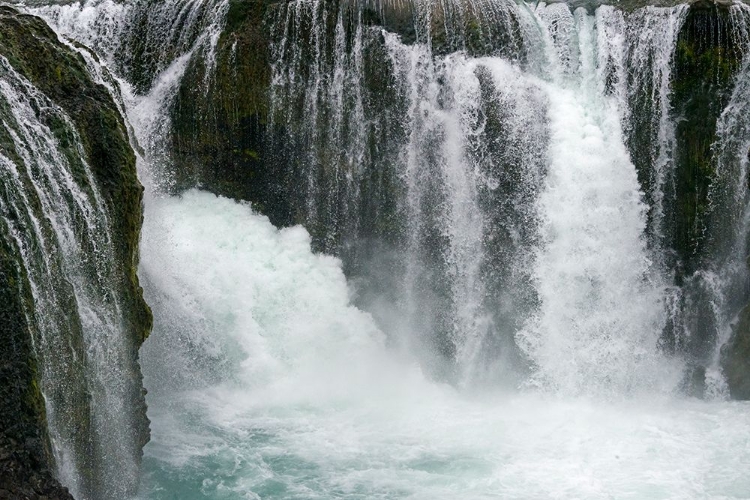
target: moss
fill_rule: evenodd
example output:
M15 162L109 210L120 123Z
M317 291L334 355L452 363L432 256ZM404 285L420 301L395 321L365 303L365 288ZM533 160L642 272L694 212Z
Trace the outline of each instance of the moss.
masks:
M118 241L116 247L120 252L118 262L125 263L128 273L128 287L134 300L130 305L134 314L138 317L137 338L141 341L145 339L150 329L150 314L140 295L135 265L142 217L142 200L143 188L138 180L135 165L135 156L129 144L125 124L107 90L91 81L82 57L60 45L55 34L40 20L31 16L19 15L8 8L0 8L0 21L5 27L0 33L0 52L8 58L13 66L47 96L63 108L75 123L91 166L112 214L116 214L114 233Z
M17 255L4 236L0 241L0 317L6 331L0 338L2 352L17 354L13 356L3 356L0 368L2 372L2 380L9 382L1 385L3 393L2 398L4 404L0 406L0 418L9 425L3 430L7 433L16 434L15 438L21 438L27 434L40 434L45 430L43 425L45 416L43 399L37 383L37 368L31 345L30 326L27 322L24 312L34 307L23 271L17 264ZM2 224L2 235L7 235L7 228ZM40 449L34 452L47 454L48 450ZM14 425L21 428L31 426L27 429L13 430Z
M0 324L4 325L0 339L0 421L4 422L0 436L0 498L40 498L72 500L71 496L53 477L54 462L47 432L44 399L38 383L38 369L37 360L33 353L31 327L27 321L25 311L33 311L34 304L23 267L18 265L17 250L8 242L6 225L0 219Z
M266 8L271 2L267 0L232 0L227 15L225 23L225 34L232 34L240 32L247 28L248 21L258 20L263 18Z

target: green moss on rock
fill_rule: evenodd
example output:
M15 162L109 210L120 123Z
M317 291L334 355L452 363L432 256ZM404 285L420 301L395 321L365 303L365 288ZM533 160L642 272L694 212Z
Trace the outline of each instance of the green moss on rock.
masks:
M92 81L82 56L59 41L56 34L39 18L20 14L11 8L0 6L0 52L20 74L65 111L72 120L81 140L84 152L106 205L112 232L117 282L110 285L122 291L123 307L132 346L127 383L131 388L133 405L138 408L137 445L141 447L150 439L141 374L137 361L139 347L151 330L152 320L150 311L144 301L137 276L138 246L142 217L142 188L137 177L134 156L122 117L107 90ZM0 399L0 418L4 422L18 422L18 426L8 425L3 429L0 447L0 473L3 457L22 457L10 462L14 472L8 476L18 489L12 498L35 498L26 494L30 486L22 481L36 481L35 474L48 476L54 465L46 429L44 405L39 388L38 361L31 346L32 326L27 324L25 312L33 311L34 304L30 294L28 282L8 237L8 231L0 231L0 312L3 318L3 330L0 335L0 357L5 362L0 372L0 386L11 393ZM65 410L81 420L75 432L78 452L90 447L91 414L87 395L84 390L79 394L66 394L68 406ZM97 464L91 462L82 471L85 490L97 491L93 478ZM60 148L73 155L73 144L67 144L61 131ZM0 147L8 155L7 141L0 130ZM72 345L81 345L82 339L67 339ZM69 498L62 494L55 496L49 498ZM49 121L54 134L55 122ZM70 335L78 335L73 327ZM0 494L4 485L0 481Z
M31 338L28 333L30 329L24 311L34 306L22 267L18 266L13 250L4 238L0 238L0 324L3 328L0 339L0 420L4 424L0 436L0 498L38 498L43 495L51 499L72 499L68 492L52 477L50 458L51 450L46 428L44 402L37 380L37 361L32 352ZM4 226L0 234L4 234Z

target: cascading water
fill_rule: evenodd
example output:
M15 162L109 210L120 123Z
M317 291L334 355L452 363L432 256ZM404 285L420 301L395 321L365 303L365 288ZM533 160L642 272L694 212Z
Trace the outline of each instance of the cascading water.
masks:
M644 498L692 498L740 495L748 488L747 478L732 471L743 470L747 452L742 437L750 428L743 405L670 400L658 397L602 405L584 400L485 392L469 394L427 380L415 362L388 349L372 318L351 306L339 261L310 253L310 236L299 227L279 231L244 205L191 190L180 199L168 198L151 203L152 217L144 229L144 268L158 325L143 356L151 394L152 442L147 448L143 495L149 498L330 498L537 498L550 496L596 498L613 493Z
M667 391L676 382L663 368L666 363L657 346L665 318L663 303L664 286L658 269L653 268L645 240L646 214L634 166L624 145L617 109L618 101L601 94L606 85L597 79L604 72L597 72L595 20L580 10L574 14L556 5L542 9L541 20L552 19L558 28L554 38L555 53L563 55L555 64L559 69L548 86L550 139L548 172L537 206L541 217L541 243L537 251L534 275L541 306L525 329L518 333L521 346L537 367L531 381L569 392L613 391L618 394L653 384L663 384ZM546 9L554 9L554 15L545 14Z
M518 334L524 351L539 369L544 348L555 359L561 346L539 330L568 332L558 326L564 317L551 314L569 279L612 284L626 280L619 289L597 290L598 284L582 285L576 307L559 304L559 314L568 315L572 330L582 329L578 343L569 338L567 367L585 371L583 343L599 355L620 349L634 364L629 369L592 357L591 365L629 377L654 378L631 357L651 358L665 320L658 254L649 250L644 235L659 233L661 201L652 203L653 224L646 234L645 209L620 125L611 121L613 115L630 128L631 101L649 91L655 116L654 163L669 155L668 59L687 7L642 10L628 17L610 7L601 7L594 19L580 11L575 17L564 3L516 8L510 16L504 9L485 9L492 23L518 26L510 31L526 47L509 59L524 60L525 72L501 58L472 58L463 53L440 56L444 43L427 20L417 23L417 37L426 43L405 45L396 34L382 34L354 19L336 21L337 41L348 39L342 32L349 26L354 41L327 52L325 34L320 31L327 14L321 3L296 1L282 11L273 27L282 36L277 45L271 105L294 113L288 102L304 102L299 115L287 114L286 123L304 123L303 145L293 149L311 152L302 162L309 170L300 176L312 183L345 177L352 188L327 186L322 195L306 194L308 226L315 230L323 217L325 249L335 249L329 241L362 240L362 218L349 216L349 228L337 221L365 198L381 196L379 189L361 183L376 170L404 193L394 209L396 246L400 255L391 279L401 291L383 315L400 309L409 333L456 364L447 370L466 383L482 378L506 380L523 365L514 337ZM568 224L564 232L574 246L587 231L593 241L588 249L570 248L546 259L558 258L559 284L550 279L553 262L535 264L540 243L554 227L538 231L550 214L571 221L600 198L602 220L581 220L578 232ZM601 309L588 301L594 293L621 304L636 289L645 302L633 310L621 306L622 319L602 318L585 327L577 323L585 308ZM581 144L589 146L597 138L554 137L555 125L558 131L599 129L602 136L600 150L591 149L591 160L613 149L618 152L596 173L579 153ZM385 92L367 81L367 65L357 61L370 58L382 42L387 59L379 61L391 80ZM367 150L344 161L328 161L327 151L358 151L386 126L392 130L376 152L389 160L367 158ZM556 160L572 185L558 187L558 200L538 200L547 170ZM460 24L473 14L460 2L435 13L424 3L425 16L454 17L445 24ZM657 178L651 188L656 198L663 192L669 168L661 164L647 167ZM404 111L398 113L383 105L371 111L361 104L382 93ZM611 213L627 212L629 231L603 227ZM579 185L583 175L591 179L593 192L582 193L577 206L567 191ZM593 262L578 269L561 269L587 251ZM620 276L598 255L605 247L616 253L607 260L620 261ZM597 385L579 371L570 384ZM626 339L619 349L608 338L615 329ZM610 374L600 374L605 386L621 391ZM343 92L350 94L348 107L339 97L345 77L351 79ZM611 192L603 191L598 177L611 178ZM582 162L579 176L570 175L570 162ZM324 175L331 162L346 174ZM641 312L642 325L630 324L635 309ZM357 139L341 141L340 130L345 130ZM320 195L346 204L335 208ZM349 117L347 127L329 117ZM306 64L313 46L316 64ZM564 115L575 109L578 123ZM364 258L355 251L345 262ZM380 278L390 272L376 265ZM562 99L579 101L556 107ZM564 384L556 372L553 385ZM646 341L639 353L631 348ZM547 328L530 323L549 321ZM631 65L640 71L628 75Z
M608 50L603 51L613 64L612 92L617 96L622 121L626 136L626 144L633 150L644 151L643 157L634 157L649 209L649 243L652 248L663 251L670 244L665 240L667 209L665 205L674 195L674 124L670 101L670 86L676 40L688 10L687 5L680 5L670 9L647 8L631 16L623 27L622 14L608 7L597 10L597 21L605 27L600 33L600 41ZM659 251L653 253L653 258L661 258Z
M45 397L47 422L60 478L79 499L101 494L111 498L123 498L137 487L139 472L137 459L140 439L136 436L137 422L133 379L138 380L129 367L133 349L124 302L117 287L121 279L117 269L111 223L74 123L62 109L13 69L8 60L0 56L0 114L3 142L0 154L2 193L0 208L3 218L3 233L8 235L30 287L31 299L25 312L41 370L41 389Z
M272 47L274 66L271 100L272 117L285 110L284 122L295 129L291 157L303 150L301 180L310 188L302 194L305 220L322 250L345 252L345 262L365 283L363 296L372 297L371 289L389 289L367 305L379 318L404 332L395 341L420 344L422 351L458 361L445 375L465 380L486 369L473 369L485 337L505 352L512 335L494 335L498 323L517 323L524 291L497 290L483 283L482 273L502 273L506 283L523 285L523 272L515 273L515 264L523 259L520 242L507 248L500 240L508 234L527 243L532 232L521 223L534 217L522 206L498 195L498 186L516 174L517 188L508 196L525 198L541 168L541 155L521 131L529 126L545 134L540 107L525 109L524 100L536 101L540 96L517 85L507 92L501 87L520 74L508 67L505 74L495 74L487 67L458 54L434 59L432 45L406 45L394 34L382 34L346 9L333 18L321 2L294 2L273 13L272 31L278 38ZM481 11L490 23L509 24L507 6L493 4L495 8ZM506 302L505 311L488 311L484 303L498 298ZM322 29L329 17L335 20L335 39L331 40ZM514 175L502 171L502 163L520 162ZM499 252L486 258L482 247L490 244ZM489 138L484 113L496 128ZM507 140L496 135L500 128L510 136ZM526 13L511 12L528 23ZM493 204L494 214L488 214L485 206ZM386 76L373 78L374 72L385 72ZM401 319L392 321L394 310ZM498 226L483 228L491 221Z
M378 6L383 26L367 22L367 4L298 0L270 6L266 22L273 61L267 98L271 171L284 171L295 180L287 201L301 226L278 230L249 206L195 190L168 197L170 107L188 65L207 64L203 84L208 89L227 2L170 2L149 19L148 3L119 4L102 1L34 9L62 33L93 46L122 78L128 116L144 152L142 174L152 179L146 202L141 275L155 318L155 331L142 352L154 435L145 455L144 498L466 498L613 497L662 498L740 497L748 492L747 408L741 404L675 399L692 354L663 348L665 333L679 323L685 305L668 231L675 198L676 118L670 104L673 55L688 7L644 8L628 13L606 5L591 13L562 4L518 4L502 1L384 2ZM717 380L719 351L746 296L747 61L717 127L717 185L711 199L716 219L732 207L731 237L717 222L708 231L729 246L713 253L696 276L715 275L720 331L711 355ZM133 44L135 21L150 23L139 50L161 52L151 66L117 52ZM746 30L745 7L731 7L735 30ZM413 15L412 30L388 30ZM339 254L340 261L310 250Z
M166 69L175 59L197 47L210 49L215 47L228 4L225 0L172 0L161 2L136 1L123 3L110 0L97 0L82 3L77 1L69 5L34 6L29 10L47 20L61 35L74 38L106 57L108 63L142 89L149 89L155 77Z

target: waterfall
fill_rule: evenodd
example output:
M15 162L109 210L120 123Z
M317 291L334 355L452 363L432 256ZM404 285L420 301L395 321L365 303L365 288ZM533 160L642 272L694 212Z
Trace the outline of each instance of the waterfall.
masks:
M263 166L246 179L224 178L198 159L180 163L180 107L206 112L190 118L220 136L223 93L244 40L231 36L231 3L225 0L171 0L167 3L93 1L30 8L65 36L90 46L117 81L108 83L128 118L147 194L140 274L155 315L155 332L142 351L155 437L146 453L147 493L161 499L159 487L216 495L228 492L274 498L356 496L448 498L463 494L601 497L604 493L641 494L628 480L631 475L688 497L744 491L747 480L718 481L747 456L731 438L748 430L741 406L716 406L732 417L727 423L694 401L673 403L671 397L684 391L721 400L728 395L720 360L748 298L748 100L747 6L729 6L726 23L704 37L730 40L742 64L730 68L712 145L707 205L685 223L680 161L685 90L674 86L690 20L690 6L576 9L564 3L518 3L504 0L371 2L288 1L267 5L260 30L268 43L257 82L232 81L264 89L253 95L260 148L246 151L229 139L226 147ZM84 240L104 246L95 254L107 259L106 223L96 191L60 177L76 194L66 212L39 218L28 179L3 208L5 220L27 220L32 232L9 226L33 284L35 304L58 303L64 294L39 269L67 268L76 303L116 313L116 299L91 302L107 271L65 256ZM47 406L62 479L75 489L79 451L52 399ZM672 430L700 445L708 429L718 429L712 456L676 463L685 451ZM588 458L557 485L542 473L566 468L571 445ZM128 429L115 412L94 420L111 426L112 444L102 443L104 457L117 453L117 429ZM237 181L253 185L258 198L232 200L194 188L226 194ZM605 453L583 439L573 446L558 434L584 435L591 427ZM709 491L687 479L704 469L720 485ZM1 155L8 176L30 161ZM59 378L68 367L49 362L42 380ZM44 131L46 148L37 163L60 149ZM541 417L547 407L564 424L557 428ZM59 247L60 261L31 264ZM647 473L650 465L669 471L656 478ZM199 487L189 471L207 475ZM36 124L18 137L45 130ZM98 396L118 399L108 388ZM195 106L186 96L207 100Z
M601 37L620 39L623 45L612 47L609 53L614 64L616 92L626 136L626 145L643 155L633 155L649 208L649 226L648 234L650 247L663 251L669 246L665 233L669 231L665 226L669 210L666 205L674 196L674 154L675 142L674 121L670 100L671 73L677 37L688 11L686 4L667 9L647 8L632 15L623 27L618 18L623 15L607 8L599 9L597 20L606 27L602 32ZM663 259L657 252L652 258ZM612 42L602 40L606 45Z
M641 373L641 382L653 378L635 358L658 366L657 345L667 319L664 302L671 299L668 274L662 262L663 193L668 192L673 134L669 103L670 59L687 7L643 9L627 16L611 7L600 7L594 17L561 4L511 7L500 1L482 7L476 30L501 25L516 42L514 53L499 53L494 45L475 55L470 33L453 28L450 46L465 51L443 55L447 41L431 22L436 16L445 21L447 31L477 14L461 2L449 3L436 12L422 4L415 5L417 43L405 43L402 36L369 27L348 10L328 14L324 3L297 1L274 13L272 32L280 36L273 46L272 113L295 130L293 151L305 151L299 160L304 221L325 251L343 251L355 277L392 274L386 285L392 295L385 316L398 309L401 320L378 319L398 326L424 349L451 361L446 375L469 384L480 379L514 379L528 357L534 367L544 372L540 343L554 359L563 345L551 341L551 335L570 336L568 367L579 367L573 385L595 386L586 372L582 343L605 357L619 350L632 358L630 368L592 357L591 364L629 379ZM587 275L594 267L581 266L581 277L560 275L559 285L551 284L548 263L536 263L554 243L549 239L564 227L549 227L550 210L577 220L597 198L614 213L629 212L629 232L603 228L590 234L592 264L607 247L624 274ZM581 304L566 324L560 316L548 316L547 336L537 324L556 307L551 305L565 293L567 279L608 283L615 287L600 292L595 283L581 289L582 296L601 293L614 303L636 292L645 303L622 309L622 318L581 327L585 306ZM575 162L591 180L593 192L583 195L577 208L570 199L539 199L551 178L566 174L547 172L554 164L567 171ZM596 175L573 139L554 134L554 129L600 129L602 148L591 159L613 149L618 157ZM357 241L374 239L399 254L388 271L368 249L356 249ZM650 151L637 176L626 146L641 147ZM641 138L641 99L650 106L647 136ZM563 230L575 240L594 222L583 219L578 234L569 225ZM571 101L572 88L586 91L585 102L560 104L559 100ZM617 392L634 381L614 383L612 373L600 375ZM579 251L573 248L557 255L560 267ZM627 325L630 315L648 310L639 326ZM554 121L576 108L581 121ZM607 192L598 179L619 176ZM385 74L377 80L371 76L374 63ZM378 316L380 304L361 302ZM647 193L642 195L638 180L645 177ZM628 337L618 348L610 337ZM582 179L569 174L572 189ZM380 228L379 220L389 220L387 232ZM616 291L615 280L629 283ZM385 102L372 110L375 97ZM360 212L364 203L377 208Z
M72 38L93 49L104 58L108 64L141 92L147 91L152 85L156 77L170 66L174 60L197 47L203 48L210 54L215 47L228 6L227 0L170 0L163 2L150 2L146 0L119 2L112 0L91 0L83 2L78 1L63 5L55 4L31 7L29 11L47 20L62 36Z
M540 176L542 154L528 143L533 140L522 132L531 126L545 136L542 105L526 108L523 103L544 98L521 85L503 88L511 79L523 76L509 65L483 64L459 54L438 56L430 33L425 34L429 44L406 44L397 36L367 25L356 11L327 12L324 2L292 2L272 13L272 54L271 121L280 121L297 132L273 149L282 149L293 141L282 161L298 164L302 194L296 192L305 221L322 250L344 252L346 264L368 284L362 294L372 298L371 289L388 289L367 306L401 333L396 342L415 343L439 358L455 358L457 366L447 369L448 377L466 380L492 369L474 361L488 341L512 363L512 336L495 334L497 328L511 329L521 315L517 310L528 293L527 277L515 267L524 259L521 240L531 240L533 229L523 226L534 218L528 209L498 195L499 184L516 180L515 192L504 191L519 199L531 196L533 178ZM494 3L482 12L482 28L530 21L525 11L517 11L502 3ZM499 290L486 286L482 274L501 273L507 284L519 284L519 290ZM484 303L497 299L505 302L499 319ZM514 161L516 173L503 172L500 164ZM468 15L458 1L449 15ZM484 245L492 245L496 253L485 256ZM504 235L520 240L505 247ZM487 214L487 206L494 203L495 214ZM508 374L513 370L507 365L499 370ZM524 30L512 33L520 41Z
M557 73L551 76L555 86L548 89L550 138L548 173L537 205L541 216L541 242L538 248L534 276L541 303L539 310L519 336L522 347L537 367L532 383L549 384L565 392L595 391L602 386L617 393L663 381L668 389L675 376L664 376L661 369L665 362L657 347L665 319L663 300L664 285L658 269L654 269L645 241L646 212L633 164L625 147L615 100L601 93L605 83L596 80L602 73L597 72L595 20L580 11L548 14L543 6L540 19L555 19L557 32L547 29L554 37Z
M708 302L709 329L712 342L707 354L708 361L706 370L707 392L709 396L720 398L727 397L728 391L721 366L721 350L727 344L737 323L737 317L745 305L750 292L748 285L748 237L750 233L747 192L748 180L748 152L750 148L748 133L750 123L747 116L748 79L750 60L750 40L748 32L750 10L743 3L730 10L731 25L728 35L742 54L741 66L734 79L734 88L723 111L717 121L716 139L712 147L716 169L709 194L710 206L706 234L708 250L701 267L691 276L687 288L686 301L703 299ZM687 318L694 321L698 313Z
M373 8L384 25L397 27L397 35L367 21L369 6L300 0L270 7L266 21L270 37L271 74L268 101L268 170L284 173L291 220L309 227L316 250L339 254L358 291L358 305L371 311L399 345L422 352L435 375L470 385L478 382L519 384L530 374L533 383L575 392L599 380L616 393L660 377L644 367L660 365L662 332L672 329L675 343L683 342L683 291L673 276L676 265L668 223L675 201L675 134L670 85L675 45L689 8L684 5L667 8L645 7L629 13L603 5L592 14L560 4L515 5L507 2L383 3ZM94 46L139 92L150 85L167 90L163 95L132 99L131 122L149 121L136 127L153 167L159 163L158 190L170 187L170 103L184 69L200 59L209 89L217 45L228 7L226 2L171 2L157 7L141 2L123 5L104 0L33 9L67 35ZM138 41L141 53L159 53L147 63L120 53ZM587 312L606 304L622 316L596 319ZM402 17L414 17L413 32L403 31ZM619 225L607 227L611 214L619 214ZM606 151L613 157L604 162L594 161ZM567 131L581 129L584 136L572 138ZM580 266L564 269L574 255ZM148 117L152 104L164 111Z

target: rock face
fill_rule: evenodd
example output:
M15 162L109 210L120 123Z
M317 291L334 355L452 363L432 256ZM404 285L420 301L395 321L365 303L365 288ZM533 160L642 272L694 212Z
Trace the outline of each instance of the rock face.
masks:
M722 367L727 380L731 395L735 399L750 400L750 305L740 313L739 320L734 330L733 336L729 343L725 345L722 354Z
M393 159L398 155L403 131L399 122L405 101L394 86L394 76L388 67L381 26L398 33L407 41L416 41L414 13L409 3L371 5L367 2L325 2L316 7L304 6L298 14L294 3L263 0L231 0L225 26L217 44L215 70L206 75L207 63L199 56L191 61L172 110L172 178L175 192L197 185L228 197L249 201L278 227L304 223L313 236L313 245L317 250L339 253L340 238L330 233L341 233L339 226L346 213L343 200L334 198L342 179L327 175L321 178L317 203L333 207L313 225L309 219L306 163L321 161L342 172L353 167L346 153L305 127L308 103L298 91L316 70L322 75L333 71L335 50L352 51L358 24L362 27L364 86L363 104L367 112L378 115L378 133L365 145L367 160L380 173L377 178L367 179L362 187L369 204L358 232L363 240L377 235L392 239L401 237L395 223L397 188L391 183ZM457 38L476 40L478 24L469 22L454 37L446 34L452 29L435 20L436 37L434 44L446 53L457 48ZM271 97L273 65L295 65L299 87L287 96L288 88L280 89L276 97ZM322 101L319 127L324 128L332 118ZM340 13L346 30L343 40L336 36ZM477 53L488 48L478 42L472 46ZM287 35L290 47L281 48Z
M98 353L86 331L80 283L102 283L102 289L90 291L92 297L112 305L120 316L112 321L125 332L116 376L128 403L123 409L132 430L132 455L137 463L149 435L141 376L137 361L138 348L151 330L151 314L143 299L136 272L139 234L142 221L142 188L136 176L135 159L121 115L106 88L93 82L81 55L59 41L56 34L39 18L23 15L8 7L0 7L0 82L7 84L0 99L0 158L3 174L0 178L0 392L0 498L72 498L57 481L56 448L67 443L70 463L77 473L75 488L83 498L116 498L122 495L105 484L101 455L105 437L96 435L96 395L102 380L92 380L92 366ZM45 176L68 178L67 184L53 189ZM54 447L50 435L52 418L44 401L54 405ZM70 228L59 227L65 214L70 214ZM48 214L63 214L53 221ZM130 474L124 465L119 474Z
M0 437L0 499L7 500L72 500L73 498L69 491L54 478L47 463L39 461L39 455L30 449L29 443L20 443L10 439L5 434Z
M265 133L268 126L268 93L271 75L269 39L264 24L268 2L261 0L231 2L224 30L218 43L215 74L211 76L211 85L197 83L206 81L206 67L202 59L197 58L192 61L181 86L173 110L173 148L175 189L178 191L196 185L208 186L217 193L237 199L251 200L263 208L276 225L288 225L294 221L290 198L284 186L292 173L291 169L277 170L269 159L274 154L266 149Z
M717 139L717 120L728 103L734 83L734 77L742 62L742 48L735 37L728 11L714 6L699 5L690 9L678 39L673 72L672 97L673 114L677 117L675 157L677 168L674 197L675 205L670 225L671 244L684 264L682 271L686 274L692 273L698 265L694 256L702 254L702 237L709 201L709 191L716 164L710 149Z
M0 420L2 424L0 436L0 499L33 499L46 497L52 499L72 499L71 495L53 476L53 464L46 426L46 417L43 399L39 390L36 358L33 353L30 332L24 312L24 302L30 299L17 293L24 277L18 270L6 240L2 238L0 243L0 340Z
M683 289L681 327L665 334L665 342L692 354L702 371L713 358L721 319L716 317L710 283L706 279L707 273L721 274L720 268L731 268L732 249L737 239L731 222L729 197L723 194L727 188L723 183L718 172L721 159L717 152L721 142L718 131L720 118L731 98L744 53L743 41L737 36L739 27L726 8L704 2L693 4L686 16L677 40L672 71L670 104L674 130L673 161L674 173L665 196L665 211L663 243L670 251L670 266L674 269L675 283ZM735 287L725 300L727 310L740 310L748 292ZM736 281L744 279L737 274ZM724 277L727 282L736 279Z

